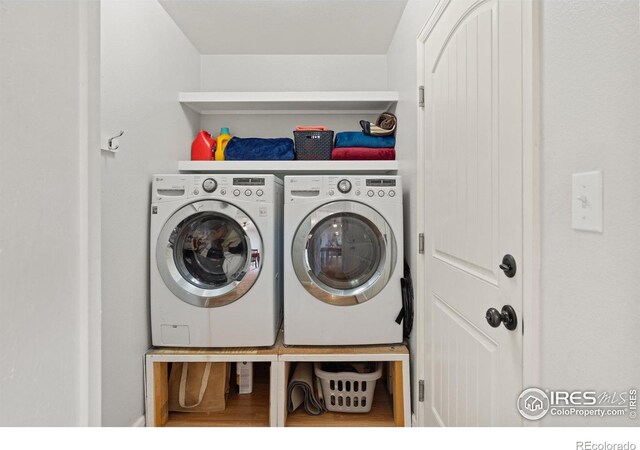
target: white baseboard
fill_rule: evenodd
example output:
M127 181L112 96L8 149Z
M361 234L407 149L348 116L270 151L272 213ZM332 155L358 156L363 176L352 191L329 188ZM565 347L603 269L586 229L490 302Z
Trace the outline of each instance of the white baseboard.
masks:
M143 415L136 420L135 420L131 426L132 427L145 427L146 425L146 420L144 415Z

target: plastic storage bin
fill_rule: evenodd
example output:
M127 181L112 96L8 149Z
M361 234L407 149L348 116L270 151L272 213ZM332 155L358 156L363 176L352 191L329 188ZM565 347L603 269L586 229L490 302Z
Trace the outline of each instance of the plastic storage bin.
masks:
M322 366L319 362L314 364L314 371L316 376L320 381L325 405L328 411L351 413L368 413L371 409L377 380L381 378L382 374L382 363L378 362L374 371L369 373L345 372L331 372L322 370Z
M334 131L326 130L328 131L294 131L294 136L296 159L301 160L330 160L333 147Z

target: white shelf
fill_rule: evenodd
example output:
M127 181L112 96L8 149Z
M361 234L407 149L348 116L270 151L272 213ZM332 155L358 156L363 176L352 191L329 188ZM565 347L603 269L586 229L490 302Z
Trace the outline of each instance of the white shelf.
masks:
M395 174L398 170L398 161L393 161L179 161L179 171L183 173L266 173L282 175L295 174L357 174L361 173L374 174Z
M180 92L179 97L179 102L202 114L323 114L378 114L388 110L397 103L399 95L397 91L363 91L341 92Z

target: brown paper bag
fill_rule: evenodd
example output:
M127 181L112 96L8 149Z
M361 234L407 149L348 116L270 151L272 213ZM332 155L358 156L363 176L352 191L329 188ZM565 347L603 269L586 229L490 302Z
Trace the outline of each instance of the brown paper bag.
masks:
M186 412L216 412L225 410L230 374L230 368L228 363L214 363L208 362L186 363L173 363L169 379L169 411Z

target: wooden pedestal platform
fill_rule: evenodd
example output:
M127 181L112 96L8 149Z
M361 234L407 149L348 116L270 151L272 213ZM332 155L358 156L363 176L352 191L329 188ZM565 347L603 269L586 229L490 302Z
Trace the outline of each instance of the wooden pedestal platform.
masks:
M175 348L152 349L146 353L145 363L146 421L148 426L240 426L244 427L259 426L306 426L355 426L410 426L410 399L409 354L406 345L390 345L335 347L299 347L283 346L281 335L273 347L265 348L253 348L197 349ZM377 383L372 410L367 414L327 413L321 416L309 416L300 409L291 414L287 414L287 385L292 364L298 362L323 362L327 361L357 362L376 361L385 362L385 376ZM237 362L250 361L254 363L254 381L252 394L238 394L233 379L225 410L217 413L186 413L168 412L169 369L172 362Z

